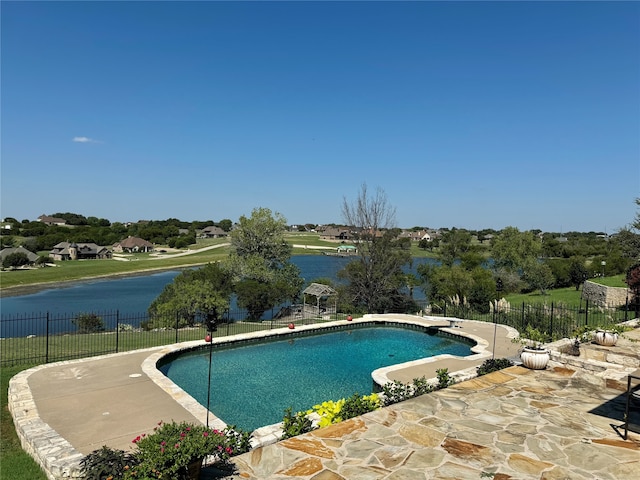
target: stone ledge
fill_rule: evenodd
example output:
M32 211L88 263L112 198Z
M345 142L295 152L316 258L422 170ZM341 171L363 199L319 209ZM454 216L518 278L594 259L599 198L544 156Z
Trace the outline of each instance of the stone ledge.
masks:
M45 364L19 373L10 380L8 394L9 398L8 407L13 417L15 429L23 449L40 465L49 480L56 480L70 478L80 478L79 464L84 456L47 424L40 419L37 408L30 391L28 383L29 376L37 371L49 366L51 364Z

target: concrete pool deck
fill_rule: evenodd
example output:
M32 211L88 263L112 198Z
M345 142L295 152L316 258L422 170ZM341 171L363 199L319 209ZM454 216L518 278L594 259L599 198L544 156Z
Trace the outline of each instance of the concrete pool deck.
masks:
M555 362L545 371L533 371L517 367L480 378L463 381L447 389L397 404L334 426L260 448L234 458L235 478L258 479L359 479L480 478L481 474L500 473L493 478L528 478L629 479L640 470L640 436L633 430L625 442L616 427L622 423L620 408L627 373L640 365L638 343L620 341L617 353L630 351L627 364L614 366L585 374L582 368ZM158 358L180 347L202 345L202 341L39 366L20 373L10 381L9 406L24 448L41 464L50 478L69 478L82 457L103 445L128 450L134 437L150 430L161 420L206 422L206 410L154 368ZM480 322L462 321L458 327L444 327L445 333L470 335L481 340L483 352L468 360L450 357L415 363L385 373L388 378L407 382L422 376L432 377L436 369L448 368L450 372L470 371L490 356L495 337L495 358L512 357L519 347L511 342L513 330ZM376 318L407 320L433 326L450 325L440 319L406 316L376 316ZM615 468L600 463L612 459L617 462ZM594 356L590 364L604 363ZM467 374L463 373L457 378L465 380Z

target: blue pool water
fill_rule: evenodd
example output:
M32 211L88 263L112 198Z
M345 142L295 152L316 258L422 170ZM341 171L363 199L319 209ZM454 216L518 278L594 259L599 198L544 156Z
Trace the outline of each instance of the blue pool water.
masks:
M221 348L215 345L212 350L210 411L227 423L246 430L250 430L282 421L285 409L292 406L294 412L308 409L323 401L349 397L355 393L363 395L373 391L372 371L382 367L445 353L461 356L470 355L471 344L419 330L389 326L353 326L347 329L305 336L293 336L288 339ZM161 366L160 370L175 383L206 407L209 363L209 349L205 349L178 355Z

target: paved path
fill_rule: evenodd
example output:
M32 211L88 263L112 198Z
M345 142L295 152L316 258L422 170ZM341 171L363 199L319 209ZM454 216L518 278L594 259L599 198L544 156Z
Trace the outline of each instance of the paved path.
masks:
M349 422L288 441L260 448L237 458L239 479L311 478L315 480L375 478L479 478L483 472L507 471L518 474L514 478L535 478L512 466L534 462L538 472L550 472L553 466L567 470L573 461L558 453L567 446L601 445L604 440L608 452L603 459L616 456L640 471L637 437L631 436L632 441L620 443L620 437L610 426L612 419L619 423L619 401L610 417L587 416L585 421L577 421L572 404L583 404L588 411L620 397L620 382L614 382L603 390L597 381L579 382L568 369L540 373L516 368L507 375L497 374L489 380L462 382L452 388L393 406ZM104 445L125 450L131 448L131 439L152 429L161 420L206 422L206 410L154 368L156 361L167 352L203 343L196 341L164 347L40 366L20 373L10 382L9 403L18 433L25 447L53 478L63 478L73 471L82 456ZM512 330L480 322L462 321L460 327L442 328L447 333L469 335L478 341L477 353L470 359L463 360L451 357L415 362L408 366L377 372L380 377L408 382L423 375L430 379L438 368L448 368L450 372L464 369L458 378L464 380L475 367L491 356L495 337L496 358L513 355L518 347L509 340L515 335ZM473 476L426 475L429 470L438 471L446 464L457 464L451 456L456 449L484 452L480 461L473 456L460 465L472 466ZM409 321L435 326L450 325L441 319L390 315L385 320ZM592 469L574 477L548 476L543 478L626 479L623 469L618 472L621 476L595 476ZM553 423L566 417L574 420L554 428ZM546 417L543 426L531 426ZM289 329L277 329L283 336ZM413 476L416 469L424 476ZM257 332L246 337L265 334Z

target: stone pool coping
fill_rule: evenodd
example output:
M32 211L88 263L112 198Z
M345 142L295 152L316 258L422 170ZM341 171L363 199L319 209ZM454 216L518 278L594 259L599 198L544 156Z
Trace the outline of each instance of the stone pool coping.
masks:
M341 327L345 328L364 323L408 325L438 329L439 333L459 339L475 342L471 350L474 354L464 357L444 354L401 363L374 370L371 374L373 381L380 387L393 380L393 372L407 368L416 367L448 359L461 359L470 363L469 367L452 373L452 377L457 382L475 377L475 362L489 358L492 354L489 342L480 336L465 332L459 328L443 325L452 325L451 319L434 317L384 316L368 314L355 321L342 320L320 324L302 325L292 328L257 331L212 339L211 345L241 344L247 341L263 339L276 339L307 332L320 332ZM158 369L158 365L164 358L182 352L207 350L208 344L198 340L165 346L145 359L142 365L144 373L202 423L218 429L223 429L228 425L207 409L167 377ZM270 444L279 440L282 435L281 422L271 425L266 425L255 430L252 440L253 448ZM507 337L515 339L518 335L517 330L507 326L501 326L508 330ZM429 378L432 383L436 382L437 378Z

